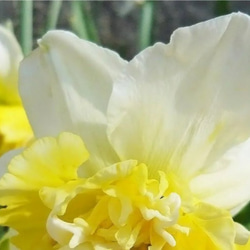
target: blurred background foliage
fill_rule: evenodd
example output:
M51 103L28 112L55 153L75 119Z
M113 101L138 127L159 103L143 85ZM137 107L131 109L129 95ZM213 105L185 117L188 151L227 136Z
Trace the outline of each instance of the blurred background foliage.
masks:
M124 58L130 60L133 56L146 47L160 41L168 44L172 32L179 27L187 26L222 15L239 11L250 14L250 2L246 1L149 1L143 0L131 1L78 1L74 0L68 1L57 0L43 1L36 0L32 1L6 1L0 0L0 23L12 29L21 45L25 55L29 54L32 49L36 47L36 40L42 36L46 31L53 29L64 29L72 31L82 38L92 41L98 44L116 51ZM250 229L250 205L247 205L234 219ZM5 249L5 245L1 243L1 237L7 230L7 228L0 228L0 249Z
M191 25L214 17L232 12L239 11L250 13L250 2L246 1L152 1L140 0L134 1L130 0L124 1L78 1L74 0L68 1L57 0L43 1L0 1L0 23L5 23L11 20L13 24L13 28L16 35L21 44L26 55L30 50L36 46L36 40L42 36L48 29L61 29L72 30L81 37L95 42L116 51L123 57L130 60L134 55L144 48L158 41L168 43L171 33L178 27Z

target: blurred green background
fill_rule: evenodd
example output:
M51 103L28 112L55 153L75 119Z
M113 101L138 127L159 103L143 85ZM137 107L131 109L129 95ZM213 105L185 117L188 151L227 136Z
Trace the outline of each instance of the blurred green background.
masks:
M86 39L92 40L104 46L112 49L118 52L126 59L130 59L143 48L157 41L168 42L171 34L177 28L183 26L187 26L224 14L237 11L241 11L246 13L250 13L250 2L246 1L145 1L141 0L133 1L63 1L59 0L53 1L36 1L0 1L0 23L5 23L8 19L13 22L14 31L19 41L23 44L22 31L22 26L26 31L26 38L29 33L27 22L31 21L30 25L33 29L32 36L33 41L32 45L34 48L36 39L40 37L44 34L46 30L55 28L72 30L80 36ZM29 15L32 15L33 20L29 20ZM23 25L26 20L26 27ZM26 49L27 54L30 48Z
M42 36L47 30L54 29L64 29L73 31L81 37L95 42L105 47L115 50L124 58L130 60L140 51L144 48L158 41L166 43L169 41L171 33L177 28L183 26L188 26L221 15L239 11L250 14L250 2L246 1L139 1L77 1L73 0L69 1L34 1L0 1L0 23L12 29L21 45L26 56L32 49L36 47L36 40ZM250 229L250 204L234 219L243 224ZM0 228L0 238L6 230L6 228ZM0 248L3 249L3 244Z

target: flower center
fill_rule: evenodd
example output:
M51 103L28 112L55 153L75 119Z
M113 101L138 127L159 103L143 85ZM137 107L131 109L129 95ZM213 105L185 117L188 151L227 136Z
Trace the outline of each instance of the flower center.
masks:
M161 248L166 244L172 246L176 246L176 241L169 231L181 231L186 230L177 224L180 211L181 200L179 195L175 193L169 193L168 188L168 182L165 174L161 172L159 180L153 179L148 179L148 172L147 167L143 164L137 165L135 161L126 161L109 167L102 170L92 177L83 181L81 185L77 184L74 196L68 197L58 206L67 207L64 212L57 212L61 209L52 210L48 224L48 231L57 242L61 245L67 245L72 248L80 245L84 246L88 244L94 247L98 246L109 247L113 244L112 248L127 249L138 247L152 245L157 249ZM53 232L57 232L56 236Z

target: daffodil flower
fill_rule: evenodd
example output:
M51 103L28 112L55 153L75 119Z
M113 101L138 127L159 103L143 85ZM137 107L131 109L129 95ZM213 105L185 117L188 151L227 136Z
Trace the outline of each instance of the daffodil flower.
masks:
M18 82L18 70L19 64L23 56L20 48L13 34L2 26L0 26L0 155L14 148L22 147L30 140L32 136L32 132L25 112L22 106L20 97L19 97L17 84Z
M249 104L250 88L249 60L250 56L250 17L240 13L221 17L175 31L169 44L158 43L142 52L128 63L113 52L78 38L73 34L63 31L49 31L39 42L39 48L23 61L20 72L20 86L22 99L30 121L38 139L21 153L10 160L8 171L0 181L0 203L4 208L0 210L0 224L8 226L17 231L18 235L12 238L12 242L21 249L141 249L212 250L249 249L249 232L232 218L250 199L250 108ZM0 165L7 165L11 155L6 155L1 160Z

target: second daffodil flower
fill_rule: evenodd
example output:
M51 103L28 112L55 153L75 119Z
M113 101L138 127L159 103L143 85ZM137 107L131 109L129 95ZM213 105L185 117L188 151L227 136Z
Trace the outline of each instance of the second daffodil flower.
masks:
M32 132L18 93L18 70L20 62L23 57L21 49L14 36L11 32L4 27L0 26L0 156L11 149L24 146L32 137Z
M175 31L168 45L160 43L146 49L128 63L113 52L86 41L81 40L71 33L60 31L49 31L39 42L39 48L21 63L20 80L21 95L30 121L38 139L20 154L13 158L0 182L0 203L4 208L0 210L0 224L14 228L18 233L11 241L21 249L144 249L157 250L161 249L194 250L206 249L213 250L248 249L249 232L242 226L234 222L232 218L250 199L250 107L249 103L250 89L250 74L249 70L250 56L250 17L239 12ZM8 155L2 158L2 165L8 161Z

